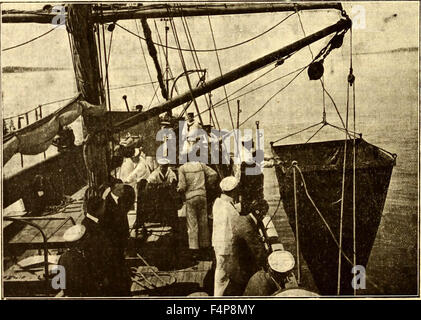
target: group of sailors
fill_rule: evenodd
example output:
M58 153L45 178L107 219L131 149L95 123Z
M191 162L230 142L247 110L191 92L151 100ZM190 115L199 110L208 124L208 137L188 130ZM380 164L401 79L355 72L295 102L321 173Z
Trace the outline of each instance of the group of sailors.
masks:
M265 240L265 227L262 222L269 208L263 196L263 173L256 175L245 175L246 168L254 165L249 158L241 163L232 173L224 177L220 171L201 162L190 160L173 170L168 159L160 158L157 162L143 153L141 146L124 148L124 160L119 171L119 179L110 176L111 184L97 189L90 187L85 194L85 217L81 225L73 227L65 234L68 241L81 243L62 255L59 264L69 265L70 270L79 269L69 276L67 270L67 295L125 296L130 294L130 273L126 267L124 254L129 236L128 212L136 201L136 216L135 229L147 234L145 222L155 219L171 227L173 239L170 251L176 260L178 255L179 226L178 212L182 207L185 211L188 245L193 257L198 260L213 260L214 266L213 296L271 295L285 284L288 274L294 265L294 258L287 252L271 252L270 247ZM90 284L80 288L78 272L95 274ZM189 143L186 148L189 159L193 159L194 143ZM251 148L244 150L252 154ZM83 248L82 253L75 248ZM247 145L243 142L243 148Z

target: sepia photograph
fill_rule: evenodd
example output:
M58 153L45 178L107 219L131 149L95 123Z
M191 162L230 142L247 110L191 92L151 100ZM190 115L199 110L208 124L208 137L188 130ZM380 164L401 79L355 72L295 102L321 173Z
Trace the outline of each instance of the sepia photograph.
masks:
M353 299L420 298L419 250L419 77L420 5L418 1L264 1L248 2L228 1L62 2L1 2L0 44L2 132L1 299L148 299L173 298L190 300L225 299ZM252 304L187 309L175 304L167 310L165 315L256 314Z

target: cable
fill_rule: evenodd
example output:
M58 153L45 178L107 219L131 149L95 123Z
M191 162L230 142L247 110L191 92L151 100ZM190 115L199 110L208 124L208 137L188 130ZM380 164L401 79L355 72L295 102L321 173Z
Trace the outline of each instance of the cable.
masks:
M266 86L271 84L284 78L299 71L303 68L305 68L306 67L302 67L281 76L266 83L250 90L231 99L228 100L230 101L237 100L237 99L255 91L256 91ZM245 85L241 88L235 91L231 94L228 96L230 96L246 87L262 77L267 74L274 69L272 69ZM224 100L220 100L214 105L218 107L226 103Z
M210 17L208 14L208 19L209 25L211 32L213 43L215 48L215 52L217 60L221 78L223 75L222 69L219 57L218 51L216 48L216 43L212 26ZM231 110L225 85L223 85L223 89L225 94L225 96L227 103L229 114L233 130L234 129L235 129L233 118ZM237 140L236 137L235 140Z
M153 89L155 93L147 109L149 109L156 94L157 89L155 89L154 82L152 79L151 73L149 68L144 50L142 43L140 40L140 35L139 38L139 42L141 49L143 57L146 67L149 78ZM135 22L136 28L138 33L140 33L137 20L133 21ZM160 102L159 97L157 97L158 101L158 103ZM117 22L116 25L118 25Z
M192 90L193 90L187 70L187 68L182 51L183 50L178 50L179 55L183 70L186 75L186 78L190 93L192 101L193 101L196 109L196 112L199 118L200 124L203 125L203 123L202 119L200 115L200 111L195 97L193 95ZM173 31L173 33L174 39L178 48L182 48L181 47L178 35L175 24L173 19L170 19L170 24ZM168 12L170 12L170 9L168 9Z
M289 15L273 26L261 33L251 38L236 44L220 48L212 49L197 49L193 51L200 52L209 52L220 51L234 48L238 46L240 46L256 39L264 35L272 30L281 24L290 17L296 13L294 12ZM117 27L118 26L127 32L145 41L147 40L136 34L130 30L116 23ZM179 50L178 48L170 46L165 46L157 43L153 43L158 46L167 47L168 49ZM184 48L180 48L181 51L192 51L192 50Z
M249 120L253 117L265 107L272 99L285 89L307 68L307 66L303 68L283 87L270 97L258 110L251 115L245 120L240 124L240 127Z
M38 36L29 40L14 46L9 47L1 50L4 51L2 52L17 48L32 42L44 36L45 36L58 28L62 26L63 25L57 25L57 26Z

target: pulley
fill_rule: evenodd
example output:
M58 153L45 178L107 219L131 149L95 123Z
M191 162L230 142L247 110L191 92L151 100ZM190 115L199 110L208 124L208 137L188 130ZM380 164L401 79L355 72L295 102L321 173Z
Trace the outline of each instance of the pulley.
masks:
M107 28L107 30L111 32L114 31L115 27L115 23L111 23L113 24L109 24Z
M323 76L324 72L323 60L319 60L321 61L316 61L311 63L308 68L308 75L310 80L318 80Z

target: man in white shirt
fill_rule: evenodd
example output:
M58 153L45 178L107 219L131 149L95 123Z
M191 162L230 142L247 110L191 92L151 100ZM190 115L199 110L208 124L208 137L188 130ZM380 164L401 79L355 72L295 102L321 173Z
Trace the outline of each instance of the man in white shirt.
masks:
M229 273L234 266L233 263L233 242L232 221L239 213L234 205L234 199L236 195L238 185L238 181L234 176L230 176L223 179L220 184L222 192L221 196L215 200L213 207L213 224L212 245L215 252L216 262L214 286L214 296L223 296L230 282Z
M179 177L179 181L177 190L184 193L186 201L186 211L187 227L189 247L195 254L198 249L203 249L203 254L206 255L206 249L210 249L210 235L208 223L207 206L207 194L206 187L215 184L218 178L217 172L203 163L196 161L189 161L181 166L178 170ZM194 152L194 148L189 148L190 154Z
M139 161L137 165L133 171L124 179L121 180L125 183L130 184L137 183L144 179L148 179L149 176L157 167L154 160L151 156L146 156L145 158L141 157L140 156Z

